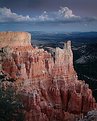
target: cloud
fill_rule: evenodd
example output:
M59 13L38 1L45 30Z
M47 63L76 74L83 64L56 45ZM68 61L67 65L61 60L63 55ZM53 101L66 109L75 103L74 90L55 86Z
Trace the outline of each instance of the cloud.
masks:
M48 11L44 11L42 14L33 18L34 22L36 21L37 22L44 22L47 21L45 22L49 21L53 21L55 19L48 13L46 12Z
M21 15L18 15L18 14L11 11L12 10L5 7L4 8L0 8L0 22L12 22L10 21L14 22L27 21L32 21L32 18L29 17L29 15L25 16Z
M44 12L39 18L39 22L40 20L47 23L47 22L50 23L54 23L52 24L56 23L59 24L57 23L61 24L74 23L86 23L84 24L88 23L97 22L97 17L81 17L74 14L72 10L67 7L59 7L61 8L57 11L51 13L47 13L45 10Z
M47 13L47 11L44 11L41 15L34 17L33 18L28 15L27 16L19 15L18 14L11 11L12 10L5 7L4 8L0 8L0 22L12 22L10 21L14 22L29 21L34 21L32 22L39 21L55 21L59 19L65 19L63 20L68 19L75 18L79 17L73 14L72 10L67 7L61 7L60 10L56 11L57 12Z
M48 13L50 12L45 11L39 16L34 18L35 21L46 22L44 21L48 22L52 22L65 21L72 21L70 20L77 21L75 20L80 18L80 17L73 14L72 10L67 7L61 7L58 11L52 12Z
M0 22L36 22L51 23L60 23L58 24L62 23L60 24L75 23L79 23L84 22L82 23L92 22L96 21L97 23L97 19L96 17L94 18L95 17L81 18L81 17L74 14L72 10L67 7L62 7L57 11L53 12L49 12L45 11L40 15L39 16L31 17L28 15L26 16L20 15L16 13L11 11L12 10L5 7L4 8L0 8Z
M48 15L46 11L44 11L42 15L39 16L39 20L41 21L45 21L50 19L49 18Z
M61 7L59 11L58 10L58 14L61 18L62 17L65 19L75 18L79 18L79 16L74 15L72 11L72 10L67 7Z

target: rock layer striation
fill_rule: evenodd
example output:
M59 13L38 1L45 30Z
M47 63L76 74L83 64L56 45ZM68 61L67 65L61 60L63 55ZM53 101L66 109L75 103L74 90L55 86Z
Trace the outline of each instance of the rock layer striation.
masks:
M89 87L84 81L78 80L77 75L74 69L73 64L73 54L71 48L71 41L67 41L64 45L63 49L57 48L59 47L56 48L54 56L53 56L49 53L43 49L35 48L34 49L31 45L31 36L29 33L23 32L1 32L0 35L0 67L1 71L7 74L10 78L14 78L16 81L13 83L16 87L18 91L22 98L25 108L25 121L74 121L80 119L85 114L89 111L97 108L97 105L94 98L93 98L91 89L89 89Z

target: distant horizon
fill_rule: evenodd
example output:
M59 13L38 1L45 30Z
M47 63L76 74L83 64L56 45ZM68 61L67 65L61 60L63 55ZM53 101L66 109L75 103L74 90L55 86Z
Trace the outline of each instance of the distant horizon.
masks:
M0 30L0 32L27 32L30 33L30 32L41 32L45 34L45 33L52 33L53 34L53 33L56 33L57 34L57 33L97 33L97 31L44 31L44 30L42 30L40 31L40 30L32 30L32 31L17 31L17 30L10 31L10 30L6 31L5 30ZM52 32L54 32L52 33Z

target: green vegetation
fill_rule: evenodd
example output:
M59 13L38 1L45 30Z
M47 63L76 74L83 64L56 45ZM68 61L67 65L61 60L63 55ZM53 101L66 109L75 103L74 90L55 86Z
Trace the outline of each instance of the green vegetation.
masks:
M16 90L12 87L11 83L13 82L10 82L10 85L5 88L6 87L2 86L2 83L5 83L1 81L4 79L2 78L6 78L2 75L0 75L1 79L0 77L0 121L24 121L24 120L23 105L20 99L20 97L16 92Z

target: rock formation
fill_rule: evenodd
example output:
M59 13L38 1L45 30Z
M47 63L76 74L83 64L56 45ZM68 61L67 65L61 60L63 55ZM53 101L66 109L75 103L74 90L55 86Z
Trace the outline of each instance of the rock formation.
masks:
M93 111L89 111L86 116L82 117L84 118L79 120L80 121L97 121L97 110L91 110Z
M31 45L31 35L30 34L25 32L26 33L22 32L0 32L0 48L8 46L14 47L15 45L15 47L18 46L27 46Z
M97 108L97 105L92 95L92 92L84 81L78 80L77 75L74 69L73 64L73 54L71 48L71 41L67 41L64 45L64 49L56 48L54 57L49 53L43 49L35 48L34 49L31 45L31 36L29 33L23 32L1 32L0 35L0 68L2 72L7 74L10 78L14 78L16 80L14 83L19 93L20 94L25 107L25 121L75 121L79 119L85 114L89 111Z

